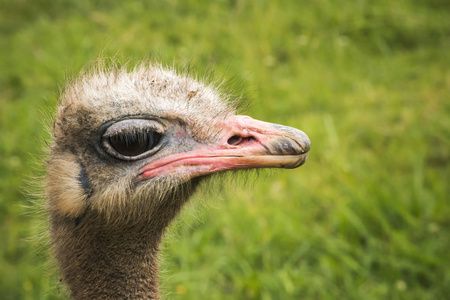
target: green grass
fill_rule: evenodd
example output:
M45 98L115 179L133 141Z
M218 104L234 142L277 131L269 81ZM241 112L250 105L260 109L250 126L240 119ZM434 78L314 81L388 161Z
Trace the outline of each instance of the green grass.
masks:
M179 1L97 1L1 0L0 6L0 294L2 299L65 299L63 287L59 284L57 270L50 261L45 234L45 217L38 207L43 200L31 202L28 195L44 172L38 162L42 160L48 134L45 129L55 108L58 92L66 77L77 73L83 65L99 56L117 56L120 61L135 61L154 54L161 62L198 65L199 73L213 64L219 77L234 78L243 84L243 93L254 99L247 113L256 118L301 128L311 137L312 148L308 162L299 169L260 172L257 181L252 174L246 185L237 180L231 185L193 200L173 225L164 243L161 280L165 299L448 299L450 292L450 206L449 202L450 96L450 3L444 0L355 1L333 0L301 1Z

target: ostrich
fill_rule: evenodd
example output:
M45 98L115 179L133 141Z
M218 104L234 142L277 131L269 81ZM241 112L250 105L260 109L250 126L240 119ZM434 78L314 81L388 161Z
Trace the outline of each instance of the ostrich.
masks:
M45 183L52 250L60 269L62 280L67 286L73 299L159 299L157 271L159 246L165 229L196 189L200 182L221 171L255 168L295 168L305 163L311 142L301 130L255 120L247 116L236 115L234 102L215 87L154 64L142 64L131 71L121 68L100 68L83 74L68 84L61 96L53 126Z

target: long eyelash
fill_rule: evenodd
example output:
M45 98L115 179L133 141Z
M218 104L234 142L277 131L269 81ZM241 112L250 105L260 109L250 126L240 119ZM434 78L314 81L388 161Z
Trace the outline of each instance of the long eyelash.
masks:
M126 143L124 144L129 145L137 142L142 143L146 142L148 139L148 135L150 131L143 131L140 129L136 128L131 130L127 132L121 132L123 133L117 135L117 137L120 141Z
M124 134L125 141L124 142L128 145L132 144L137 142L142 143L146 141L146 134L141 131L137 131L136 129L136 131Z

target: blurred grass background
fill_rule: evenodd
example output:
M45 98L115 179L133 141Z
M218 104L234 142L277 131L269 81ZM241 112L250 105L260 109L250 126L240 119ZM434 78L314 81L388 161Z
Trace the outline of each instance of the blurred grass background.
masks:
M86 63L99 56L117 56L121 61L142 59L154 53L164 63L193 61L201 69L213 64L218 73L242 82L245 93L254 99L247 113L256 118L301 128L310 136L313 145L309 161L300 169L262 172L260 178L242 186L239 182L216 192L220 200L193 201L171 228L164 244L161 280L165 299L450 299L450 215L449 192L450 104L450 2L446 0L364 0L268 1L261 0L171 1L0 0L0 299L62 299L66 297L55 269L49 261L48 245L45 241L45 217L25 192L34 190L31 178L45 174L37 162L42 159L48 134L44 129L54 111L59 90L68 74L76 74Z

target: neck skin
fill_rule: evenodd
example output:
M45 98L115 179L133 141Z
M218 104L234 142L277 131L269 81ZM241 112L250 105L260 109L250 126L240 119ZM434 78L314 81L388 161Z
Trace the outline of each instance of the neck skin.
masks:
M74 220L54 214L50 214L51 234L54 252L61 269L63 283L67 285L73 298L77 300L86 299L160 299L158 289L158 261L159 244L167 226L176 214L178 209L174 210L172 205L172 210L165 208L163 215L156 213L156 219L136 222L106 223L104 218L90 211L80 219Z

